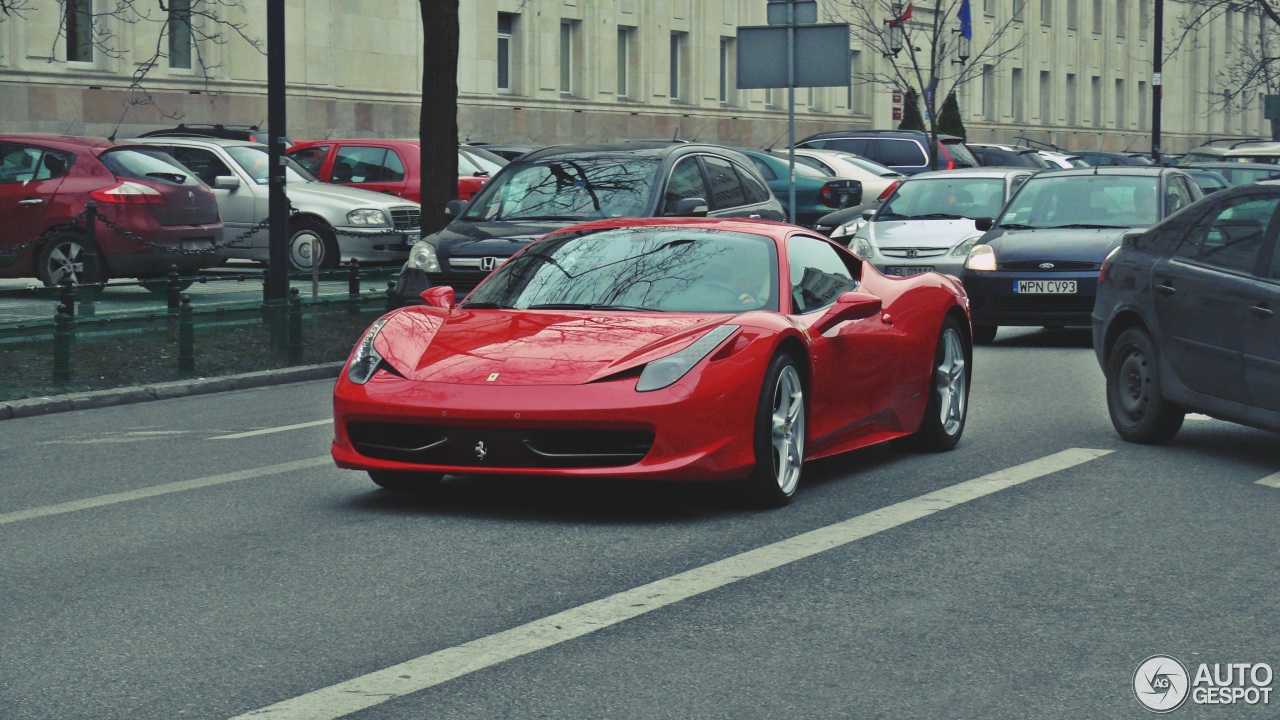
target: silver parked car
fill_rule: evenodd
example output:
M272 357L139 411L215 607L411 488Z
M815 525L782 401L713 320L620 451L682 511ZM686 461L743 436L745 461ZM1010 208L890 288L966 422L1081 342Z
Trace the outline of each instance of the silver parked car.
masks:
M998 215L1013 193L1037 171L1030 168L981 168L920 173L903 181L875 212L869 211L848 242L849 248L857 255L888 275L906 276L933 271L959 276L969 250L982 234L974 222L980 218L991 219ZM842 241L834 232L831 238Z
M309 271L317 261L321 268L330 268L353 258L363 262L403 262L420 235L420 204L366 190L323 183L292 160L287 160L287 197L296 212L290 220L288 254L291 268ZM161 147L214 189L224 226L224 242L229 242L251 230L268 216L268 153L265 145L245 141L175 136L142 137L135 142ZM227 248L227 257L263 261L269 260L268 231L264 227Z

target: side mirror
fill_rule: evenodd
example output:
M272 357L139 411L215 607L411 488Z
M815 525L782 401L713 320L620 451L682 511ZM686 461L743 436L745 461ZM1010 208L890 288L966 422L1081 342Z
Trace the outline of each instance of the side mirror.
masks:
M872 220L876 213L876 208L869 208L863 210L861 216L863 219L868 221Z
M232 176L217 176L214 178L213 187L216 189L233 190L238 188L241 184L239 178Z
M994 222L993 218L987 217L982 217L974 220L976 230L982 232L986 232L992 229Z
M449 286L436 286L423 291L419 296L427 306L449 309L453 308L455 304L455 294L453 288Z
M848 291L840 295L835 304L813 325L813 330L819 334L824 333L839 323L871 317L881 312L883 305L881 298L862 291Z
M704 198L683 198L678 200L669 207L666 215L680 217L706 217L709 212L707 202Z
M457 199L446 202L444 210L445 215L452 217L457 217L461 215L467 206L467 202Z

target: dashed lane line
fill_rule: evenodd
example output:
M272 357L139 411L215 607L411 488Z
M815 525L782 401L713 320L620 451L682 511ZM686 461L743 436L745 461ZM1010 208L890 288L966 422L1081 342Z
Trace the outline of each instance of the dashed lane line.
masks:
M326 425L330 425L334 422L331 418L317 421L269 428L239 433L208 438L208 440L226 440L239 439L282 432Z
M1269 487L1280 489L1280 472L1276 473L1257 481L1256 484L1263 485Z
M806 558L1008 488L1097 459L1113 451L1073 448L891 505L884 508L684 572L467 643L438 651L238 716L232 720L267 719L274 720L334 720L442 683L594 632L678 602Z
M0 514L0 526L32 519L69 513L169 494L328 465L333 462L329 454L308 459L277 464L144 488L131 491L104 495L53 505Z

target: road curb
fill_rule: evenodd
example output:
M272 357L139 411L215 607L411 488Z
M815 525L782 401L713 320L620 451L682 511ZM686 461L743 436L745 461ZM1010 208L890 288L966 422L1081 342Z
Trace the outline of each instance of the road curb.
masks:
M256 372L215 378L204 378L114 389L25 399L0 404L0 421L73 411L137 403L314 380L336 378L344 362L330 363Z

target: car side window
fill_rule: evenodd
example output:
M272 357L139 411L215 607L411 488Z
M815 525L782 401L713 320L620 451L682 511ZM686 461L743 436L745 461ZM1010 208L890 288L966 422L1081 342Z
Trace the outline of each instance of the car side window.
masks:
M332 183L356 183L381 181L387 150L381 147L363 146L343 146L337 151L332 175Z
M872 139L843 138L828 140L821 146L814 145L823 149L842 151L862 156L869 156L871 149Z
M405 180L405 168L397 152L393 149L388 149L384 162L381 168L381 175L380 180L386 182L399 182Z
M1011 198L1018 188L1029 179L1030 175L1016 175L1011 179L1007 196L1007 198Z
M669 206L682 199L699 198L710 201L708 190L697 161L696 157L687 157L678 161L673 168L665 193L665 204Z
M927 165L928 161L920 145L911 140L891 139L882 138L878 140L876 145L877 161L884 165L897 166L917 167Z
M777 175L767 162L758 158L750 155L749 158L763 178L767 180L775 180L779 177Z
M857 287L853 274L837 252L828 241L806 236L796 235L788 240L787 246L793 313L802 314L833 304L841 294Z
M24 183L36 180L52 179L63 175L69 165L69 158L62 154L44 150L40 148L3 143L0 147L0 183Z
M300 164L313 175L319 175L325 158L329 151L330 147L326 145L308 147L289 154L290 157Z
M212 186L217 176L231 176L235 175L215 153L202 148L174 147L170 151L174 158L184 165L207 185Z
M1167 210L1166 215L1170 215L1185 207L1191 203L1192 199L1189 192L1178 177L1171 177L1168 182L1166 192L1166 206Z
M730 163L725 159L709 156L702 157L710 182L710 194L709 201L711 210L739 207L746 204L745 196L737 174Z
M1244 196L1231 199L1215 210L1209 212L1192 230L1176 252L1178 256L1218 268L1243 273L1253 273L1271 220L1280 202L1280 196L1263 197Z
M748 170L735 164L734 167L738 174L747 204L756 204L768 202L772 199L772 195L767 186Z

